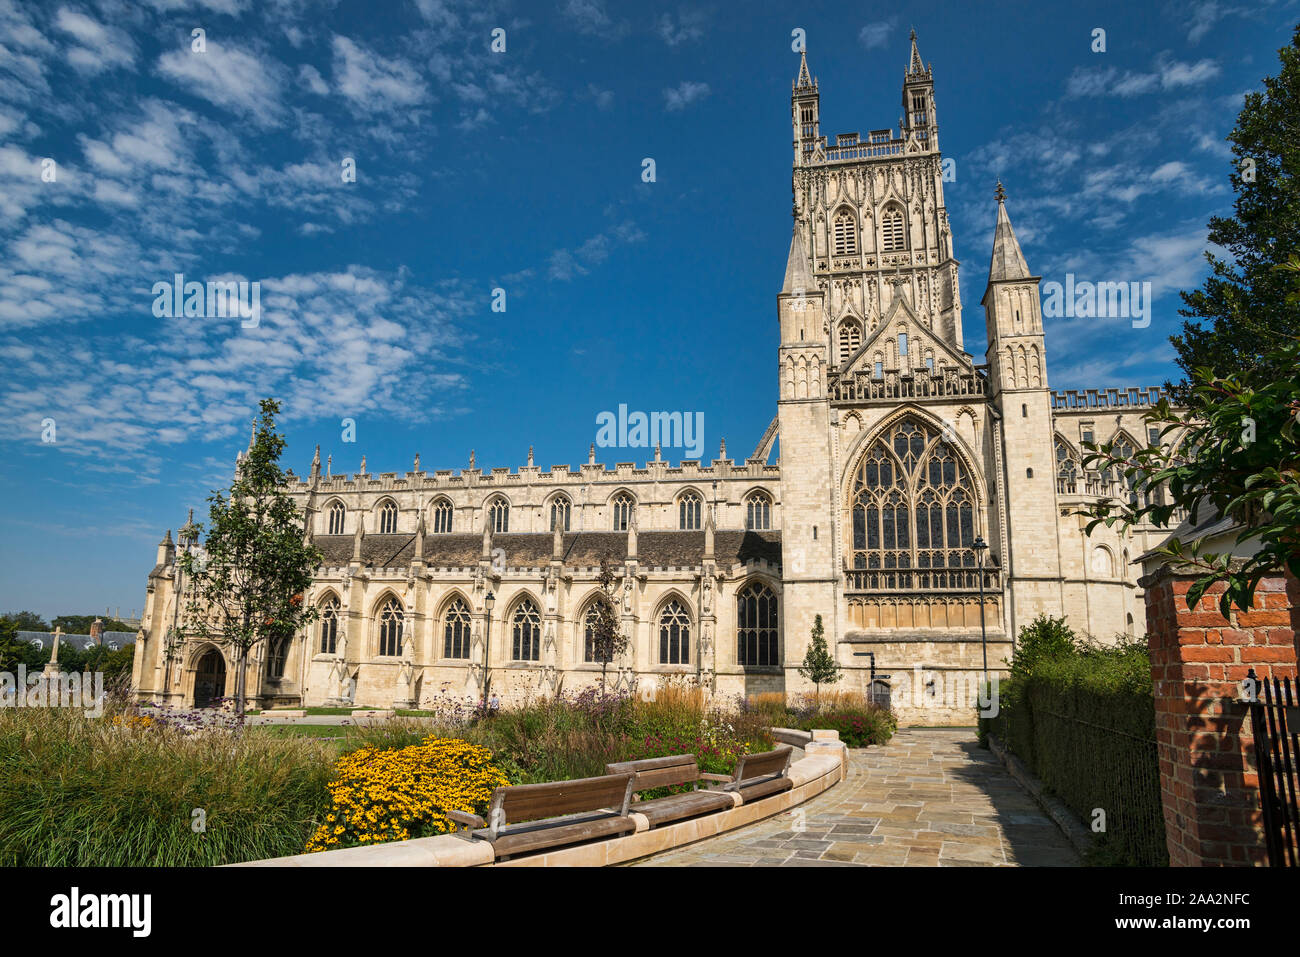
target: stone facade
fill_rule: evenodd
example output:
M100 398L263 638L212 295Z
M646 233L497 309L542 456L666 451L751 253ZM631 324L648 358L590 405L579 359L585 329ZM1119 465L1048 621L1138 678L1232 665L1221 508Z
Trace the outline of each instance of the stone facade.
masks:
M971 724L970 694L983 668L983 629L990 672L1003 669L1015 631L1040 613L1065 614L1076 628L1102 639L1144 632L1142 596L1130 561L1158 540L1156 529L1085 532L1073 509L1101 495L1124 494L1118 482L1080 468L1082 440L1148 442L1142 415L1159 394L1156 389L1050 391L1038 288L1017 241L998 185L994 248L984 306L989 345L984 365L964 351L957 260L945 205L933 77L912 40L900 129L839 136L833 146L819 132L819 91L804 58L792 92L794 231L777 310L780 331L777 414L751 456L738 463L722 452L710 462L597 464L594 446L583 466L501 468L424 471L366 473L335 475L316 458L306 478L291 477L289 488L307 515L308 530L327 557L306 600L334 608L338 625L327 635L319 625L284 650L258 649L249 691L259 704L420 705L439 693L478 698L485 682L504 698L591 685L601 669L586 659L584 625L603 556L619 567L619 613L632 648L609 669L615 686L641 689L681 675L724 694L809 690L797 673L817 614L847 677L838 687L861 691L882 675L904 722ZM135 687L142 698L189 704L210 694L231 670L221 651L180 637L174 545L168 532L148 584L148 603L136 654Z

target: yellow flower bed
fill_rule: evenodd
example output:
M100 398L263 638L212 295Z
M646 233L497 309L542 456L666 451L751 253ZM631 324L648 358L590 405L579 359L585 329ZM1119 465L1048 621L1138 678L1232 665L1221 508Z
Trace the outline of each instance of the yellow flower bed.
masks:
M306 845L307 852L394 841L446 833L455 828L445 814L449 809L484 814L493 789L508 784L506 776L491 763L492 751L461 740L430 737L420 744L398 749L362 748L338 759L335 778L328 786L333 807Z

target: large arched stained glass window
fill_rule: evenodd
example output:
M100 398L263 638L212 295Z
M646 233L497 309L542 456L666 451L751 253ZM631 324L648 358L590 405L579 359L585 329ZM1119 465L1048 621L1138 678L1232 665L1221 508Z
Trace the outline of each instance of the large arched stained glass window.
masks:
M737 634L738 664L753 666L770 666L779 664L777 629L777 601L772 589L761 583L755 582L743 587L737 598Z
M659 664L683 665L689 664L690 619L681 603L675 600L668 603L663 609L659 618Z
M463 659L470 657L471 620L469 610L464 601L458 598L448 606L444 616L444 658Z
M861 458L850 489L849 548L852 586L862 589L949 588L975 587L976 558L971 546L976 536L976 493L974 480L966 464L934 426L904 418L871 445Z
M346 509L342 503L336 501L329 507L329 534L334 535L340 535L344 533Z
M336 650L340 604L337 598L331 597L322 604L320 615L320 654L335 654Z
M516 608L511 620L512 638L512 659L518 661L536 661L540 659L540 617L537 607L531 599L525 598Z
M401 605L395 597L390 597L382 606L379 616L379 655L384 656L397 656L401 655L403 621L404 617Z

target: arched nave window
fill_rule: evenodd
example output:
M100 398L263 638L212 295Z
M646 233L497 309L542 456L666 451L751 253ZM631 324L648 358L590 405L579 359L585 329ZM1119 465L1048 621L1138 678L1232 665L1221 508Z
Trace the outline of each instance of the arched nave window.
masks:
M381 607L378 621L379 625L379 656L397 656L401 655L402 633L404 616L401 605L395 597L389 597Z
M635 504L633 498L627 492L621 492L612 500L613 530L618 531L626 531L630 522Z
M540 617L536 604L529 598L525 598L516 607L511 620L512 650L512 660L521 661L538 661L540 657Z
M659 649L658 660L660 664L689 664L690 619L680 602L673 600L664 607L658 619L659 637Z
M771 500L764 492L754 492L746 500L746 529L751 530L769 530L771 526Z
M882 239L882 252L902 251L905 247L905 227L902 212L895 207L885 212L881 219Z
M453 518L454 510L450 501L446 499L441 499L434 504L432 512L432 529L435 534L450 533L453 528Z
M321 606L319 633L320 642L319 647L321 654L336 654L338 623L340 604L337 598L330 597Z
M834 254L838 256L855 255L857 251L857 230L854 216L849 210L845 210L835 217L833 229Z
M571 501L565 496L561 495L556 497L551 503L549 528L553 531L558 526L562 532L570 531Z
M699 530L701 526L701 497L694 492L686 492L679 499L679 530Z
M346 510L342 503L336 501L330 507L328 515L328 524L329 534L334 535L340 535L344 533Z
M740 591L737 598L737 660L740 665L761 666L778 665L777 600L771 588L759 582L751 582Z
M509 503L504 499L499 497L492 500L488 507L488 521L493 533L506 533L509 529Z
M445 658L458 659L469 658L471 633L471 618L469 610L464 601L458 597L448 605L443 617L444 646L443 653Z
M392 534L397 532L397 524L398 510L396 504L391 500L387 500L381 506L379 512L379 532L382 534Z

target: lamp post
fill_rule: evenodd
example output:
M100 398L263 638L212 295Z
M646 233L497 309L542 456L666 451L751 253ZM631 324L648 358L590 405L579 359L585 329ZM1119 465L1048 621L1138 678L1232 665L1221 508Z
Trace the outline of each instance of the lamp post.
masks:
M490 588L484 598L484 605L486 612L484 643L483 672L483 707L485 714L488 707L489 683L489 674L488 667L489 663L491 614L496 599Z
M988 686L987 657L987 646L983 578L985 553L989 547L980 536L977 536L972 546L976 556L979 593L979 603L981 627L981 638L983 661L983 676L984 684Z

